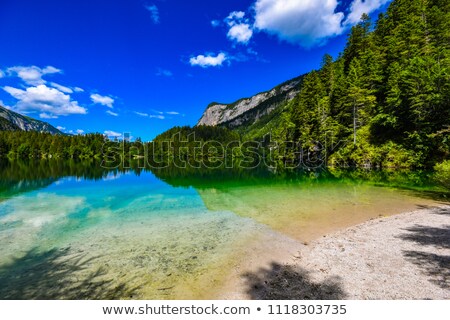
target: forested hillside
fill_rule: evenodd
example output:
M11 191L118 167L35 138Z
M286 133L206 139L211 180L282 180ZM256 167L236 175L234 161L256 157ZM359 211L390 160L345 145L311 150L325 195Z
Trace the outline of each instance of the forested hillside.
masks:
M108 140L105 136L100 134L80 135L73 136L65 135L54 135L49 133L17 131L0 131L0 158L19 159L91 159L96 158L101 159L104 155L102 149L105 144Z
M333 153L329 141L346 141L330 161L344 160L348 163L360 165L418 167L429 166L450 156L450 2L445 0L397 0L392 2L386 13L380 15L377 22L373 23L367 15L363 16L360 24L352 28L344 51L335 61L328 55L324 57L321 68L308 74L304 79L301 91L278 115L250 128L240 128L246 138L257 139L271 131L273 140L300 142L303 149L314 148L319 141L323 146L328 141L328 153Z
M364 14L360 23L350 30L346 47L336 60L325 54L320 69L311 72L303 77L300 91L293 100L281 104L276 109L253 122L249 121L243 125L234 128L243 141L267 141L268 134L273 145L272 150L280 162L313 152L317 153L330 164L373 167L389 167L428 168L450 157L450 2L443 0L394 0L385 14L380 14L376 22L372 22L369 16ZM291 147L280 146L287 141Z

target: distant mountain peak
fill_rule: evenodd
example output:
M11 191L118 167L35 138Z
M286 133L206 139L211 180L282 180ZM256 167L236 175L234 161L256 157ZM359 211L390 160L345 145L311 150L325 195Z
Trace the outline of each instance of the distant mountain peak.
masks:
M56 134L63 135L63 133L48 123L34 119L30 117L22 115L13 111L0 106L0 130L5 131L5 130L14 131L28 131L47 132L52 134Z
M244 125L251 125L262 117L274 111L283 102L292 100L300 90L303 75L299 77L289 80L275 87L268 91L262 92L248 98L242 98L230 104L226 104L214 102L208 105L197 125L215 126L222 125L231 128L235 128Z

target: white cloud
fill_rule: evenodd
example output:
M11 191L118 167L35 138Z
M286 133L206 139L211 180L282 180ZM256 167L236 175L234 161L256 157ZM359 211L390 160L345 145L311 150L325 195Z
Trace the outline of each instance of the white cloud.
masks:
M359 22L361 17L364 13L369 14L378 9L392 0L364 0L366 1L358 0L354 0L350 7L350 12L345 21L344 25L353 25Z
M235 12L231 12L227 18L225 18L225 21L230 27L234 25L244 18L245 14L245 12L239 11L233 11Z
M2 89L18 100L17 104L12 108L16 111L25 113L40 112L40 117L46 119L75 114L87 114L87 110L83 107L79 106L77 101L72 101L70 96L54 88L47 87L46 85L39 85L35 87L30 87L24 90L8 86L3 87Z
M179 112L171 111L170 112L166 112L166 114L171 115L180 115L180 113Z
M341 34L343 30L341 23L344 17L342 12L335 12L338 4L338 0L311 0L307 1L301 0L257 0L255 4L255 28L277 36L281 39L293 43L297 43L308 47L321 42L325 38Z
M56 128L61 131L65 131L66 129L66 127L58 126Z
M48 66L43 69L36 66L30 66L26 67L22 66L14 66L16 67L11 67L6 70L10 76L16 76L22 79L26 83L30 85L35 86L46 83L46 81L42 79L43 76L49 74L61 73L61 70L51 66Z
M109 110L107 110L106 113L112 116L116 117L120 114L111 111Z
M347 18L343 12L335 12L340 2L337 0L256 0L254 7L255 18L254 29L275 35L280 39L295 44L299 44L306 47L323 44L328 38L340 35L349 27L359 22L360 18L363 13L370 13L378 9L391 0L353 0Z
M106 106L110 108L113 108L113 104L115 101L114 99L108 96L104 96L97 94L91 94L90 99L96 104L100 104Z
M17 99L19 99L19 95L24 92L23 90L15 88L8 86L6 86L2 89Z
M83 134L84 134L84 130L78 129L77 128L76 133L80 135Z
M149 115L149 118L154 118L162 120L166 119L165 118L165 116L161 115Z
M72 89L61 85L53 82L52 82L48 84L52 85L51 86L57 89L62 92L70 94L74 92L73 91Z
M149 115L147 113L135 112L134 113L142 117L148 117Z
M220 53L216 56L210 55L199 55L196 57L192 57L189 62L190 62L191 66L199 66L205 68L210 67L221 66L226 59L227 61L227 57L224 53Z
M164 113L156 110L153 110L151 111L158 114L151 114L139 112L135 111L134 113L139 116L163 120L165 119ZM168 112L167 112L166 114L172 114Z
M158 70L156 74L158 76L172 77L173 75L173 74L170 70L166 70L164 69L158 68Z
M0 78L3 78L5 75L3 71L1 69L0 71Z
M63 71L52 66L48 66L43 69L42 70L42 71L44 75L47 74L60 73Z
M211 24L213 27L217 27L220 26L221 22L218 20L213 20L212 19Z
M52 114L46 113L40 113L39 116L42 119L56 119L59 117L57 116Z
M122 137L122 134L111 130L106 130L105 132L104 130L104 135L108 137Z
M150 12L153 23L158 24L159 24L160 20L159 10L157 6L155 5L148 5L144 7Z
M63 71L59 69L52 66L48 66L44 68L42 68L35 66L14 66L6 69L7 73L7 76L20 78L28 86L36 87L40 85L44 85L55 88L59 91L67 94L71 94L75 92L84 92L83 88L77 87L72 87L64 86L55 82L49 82L42 78L46 75L53 74L59 74ZM44 117L51 116L48 114L43 114Z
M239 43L247 44L253 35L253 31L250 26L250 25L243 23L232 26L228 32L227 37L231 40L235 41Z
M245 13L241 11L234 11L229 14L224 20L230 29L227 34L228 39L235 42L240 43L247 44L253 35L253 28L250 24L249 20L245 18Z

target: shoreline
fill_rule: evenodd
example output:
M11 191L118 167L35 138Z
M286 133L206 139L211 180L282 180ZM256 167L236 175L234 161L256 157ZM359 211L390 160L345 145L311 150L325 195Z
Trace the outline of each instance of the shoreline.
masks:
M227 283L219 295L218 299L331 300L349 299L354 300L397 300L450 299L450 205L442 204L438 206L425 206L418 210L375 219L326 235L307 244L276 234L269 235L267 239L259 239L259 243L264 245L259 249L252 244L245 259L237 263Z

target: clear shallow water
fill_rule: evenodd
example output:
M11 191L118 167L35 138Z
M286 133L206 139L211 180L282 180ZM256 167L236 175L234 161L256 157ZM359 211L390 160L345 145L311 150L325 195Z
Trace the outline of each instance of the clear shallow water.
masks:
M203 176L180 178L177 174L161 173L142 172L138 175L131 172L102 172L93 179L58 176L22 179L3 178L0 198L0 298L22 299L111 299L136 298L140 299L211 298L220 291L232 268L236 268L249 252L249 246L270 235L277 234L298 240L307 241L331 231L376 217L416 209L421 206L433 205L440 201L426 194L378 186L358 180L334 179L279 179L239 177L235 179L210 178Z
M228 188L198 190L209 210L229 210L239 215L269 226L276 231L303 242L307 242L334 231L361 223L371 219L416 210L422 206L431 206L436 204L435 200L422 197L409 191L404 191L387 187L379 187L359 182L332 181L316 182L299 182L292 181L269 185L247 186Z
M137 177L133 175L111 176L99 181L89 181L66 178L57 181L46 188L19 195L3 201L0 205L0 262L2 286L0 293L4 296L12 295L15 286L27 286L27 283L12 283L6 278L18 275L15 267L22 262L16 260L32 252L38 256L54 250L67 250L61 258L74 256L73 277L82 278L100 271L97 281L106 282L111 295L116 298L142 297L149 298L202 296L202 290L212 290L210 282L219 281L221 277L215 275L244 239L252 236L259 228L251 219L243 219L230 212L224 211L212 212L206 209L201 198L193 188L174 188L156 179L150 172ZM64 286L64 279L58 279L55 287L47 288L50 297L71 298L76 292L60 292L59 286ZM115 288L119 286L125 286L133 289L128 296L116 295ZM48 275L40 275L41 278L57 276L60 261L56 261ZM202 283L202 275L212 280L193 288L191 282ZM31 264L30 269L40 269L38 259ZM35 294L36 287L31 285L30 298ZM27 279L34 282L43 279Z

